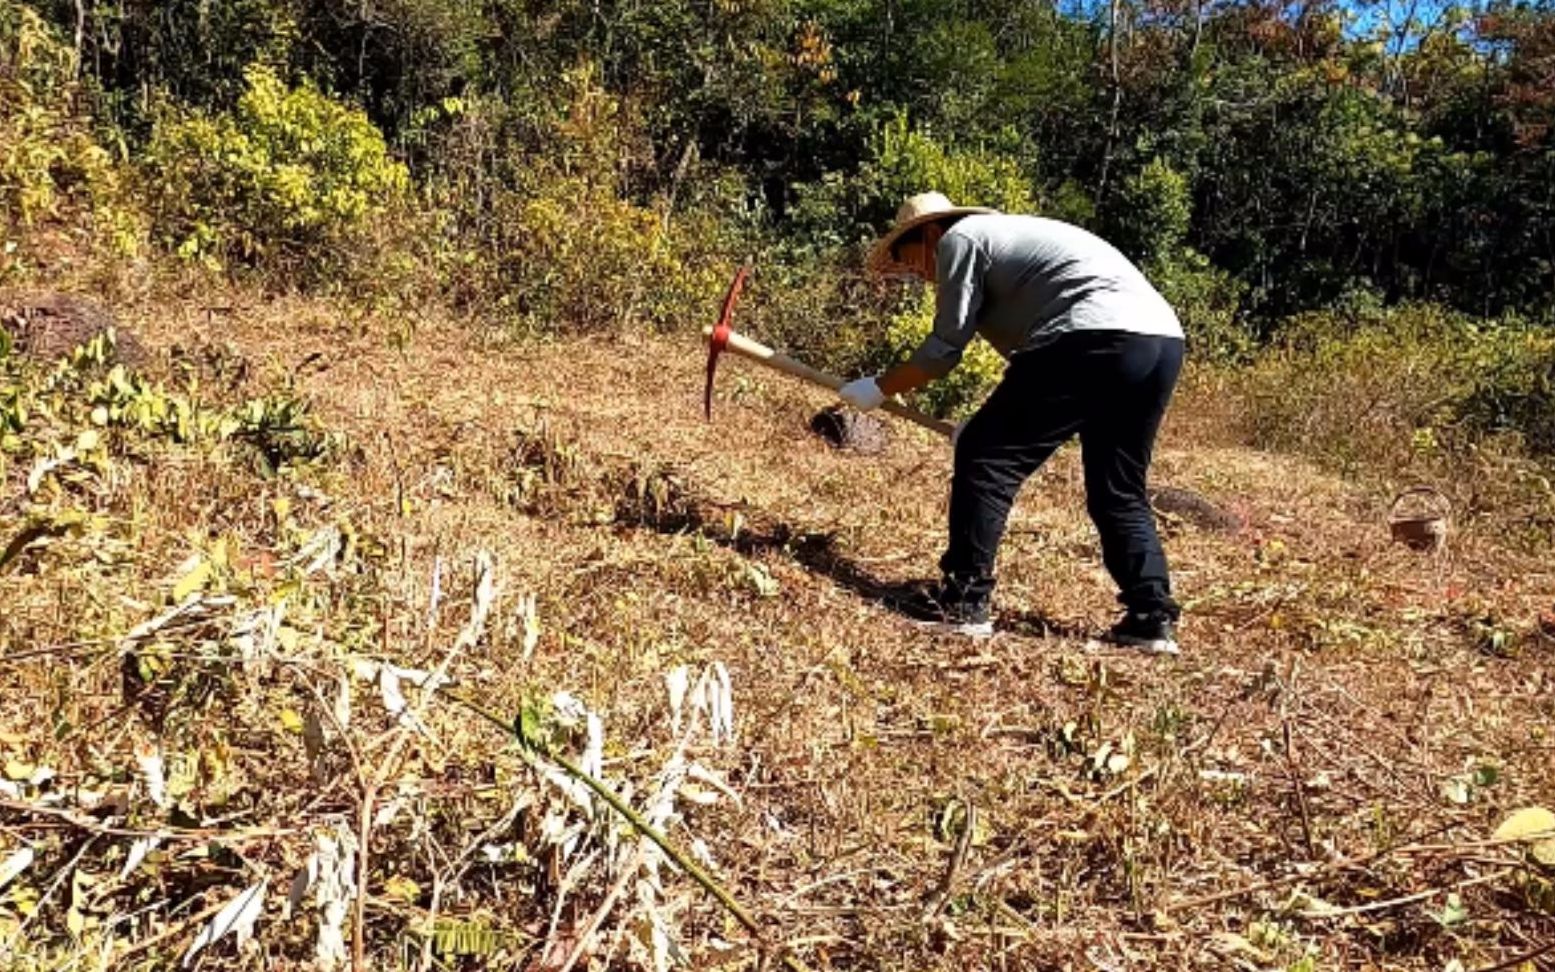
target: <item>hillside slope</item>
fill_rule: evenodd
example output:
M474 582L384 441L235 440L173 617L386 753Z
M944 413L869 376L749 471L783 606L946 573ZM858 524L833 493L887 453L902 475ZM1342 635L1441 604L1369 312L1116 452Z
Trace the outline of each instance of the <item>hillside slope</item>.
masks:
M29 856L7 887L0 938L39 966L172 967L216 910L246 888L267 886L253 942L205 946L205 967L329 968L358 946L369 967L586 968L667 962L678 949L698 967L754 967L753 938L604 809L449 698L417 692L418 671L445 669L462 695L511 720L533 697L569 692L549 721L557 741L657 819L759 918L764 946L816 968L1497 968L1555 936L1550 875L1489 836L1516 807L1554 804L1550 644L1529 623L1551 600L1551 568L1470 534L1430 557L1388 543L1386 500L1287 458L1230 446L1210 397L1185 391L1164 433L1156 477L1232 508L1247 525L1228 534L1168 519L1168 551L1188 612L1181 660L1143 659L1094 645L1114 609L1083 504L1075 453L1067 449L1023 494L1002 559L1000 634L976 645L933 637L879 604L880 592L929 576L941 539L949 450L905 425L880 457L836 453L804 429L826 396L736 361L725 362L711 425L700 417L702 351L695 337L574 340L513 346L434 320L398 332L324 302L238 300L217 310L194 299L118 310L152 358L145 370L237 423L248 399L309 404L315 426L345 441L275 477L243 451L260 433L167 436L91 415L104 366L81 362L81 390L21 430L77 447L89 426L108 441L1 466L0 543L47 523L0 571L8 790L0 804L7 854ZM368 834L366 901L316 882L283 909L292 875L346 853ZM732 739L722 726L721 673L732 688ZM7 382L42 389L41 366L26 366ZM420 728L394 722L400 692ZM125 858L156 834L148 864Z

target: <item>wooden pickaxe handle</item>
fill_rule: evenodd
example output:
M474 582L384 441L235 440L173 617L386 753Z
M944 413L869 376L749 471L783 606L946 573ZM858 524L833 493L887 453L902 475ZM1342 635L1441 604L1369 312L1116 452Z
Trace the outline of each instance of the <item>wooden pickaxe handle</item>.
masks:
M770 368L836 392L846 383L844 379L813 368L789 356L766 346L735 331L731 331L727 338L726 348ZM955 423L933 417L889 398L881 407L884 411L948 438L955 430ZM712 337L714 327L703 328L704 336Z

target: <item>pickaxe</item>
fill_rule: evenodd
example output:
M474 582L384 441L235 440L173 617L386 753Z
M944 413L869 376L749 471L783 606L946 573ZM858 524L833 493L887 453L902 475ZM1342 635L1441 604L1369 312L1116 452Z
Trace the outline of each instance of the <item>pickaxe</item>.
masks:
M705 413L710 421L714 378L720 354L727 349L773 369L833 391L840 389L845 381L839 377L820 371L732 330L732 321L734 309L749 274L750 267L742 267L736 275L725 297L717 326L704 327L703 332L709 339L709 352L704 400ZM880 407L885 411L949 438L955 430L954 423L933 417L893 400L888 400Z

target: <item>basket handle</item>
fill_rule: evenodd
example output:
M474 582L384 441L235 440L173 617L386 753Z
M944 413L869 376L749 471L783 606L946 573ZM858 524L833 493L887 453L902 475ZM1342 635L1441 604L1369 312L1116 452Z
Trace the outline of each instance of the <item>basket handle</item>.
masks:
M1413 496L1424 496L1435 500L1436 517L1445 518L1451 513L1452 503L1442 491L1432 486L1426 485L1418 485L1400 491L1391 502L1389 509L1390 519L1397 519L1397 510L1403 501Z

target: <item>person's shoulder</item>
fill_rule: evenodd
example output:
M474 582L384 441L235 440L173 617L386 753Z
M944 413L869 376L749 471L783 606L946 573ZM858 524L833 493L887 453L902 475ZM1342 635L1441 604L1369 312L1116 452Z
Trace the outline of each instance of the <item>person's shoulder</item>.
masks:
M964 236L975 237L998 231L1002 228L1012 225L1011 221L1018 221L1030 218L996 211L974 213L961 217L947 231L947 236L954 234Z
M983 213L975 213L959 218L946 232L939 245L965 248L975 246L986 250L1028 229L1026 222L1030 217L994 211Z
M1007 236L1020 239L1031 245L1053 248L1098 259L1122 258L1113 245L1095 233L1079 225L1048 217L1034 216L1018 216L1003 224Z
M964 217L952 226L947 235L957 234L975 239L982 239L1015 236L1054 236L1089 235L1084 229L1073 224L1042 216L999 212L974 214Z

